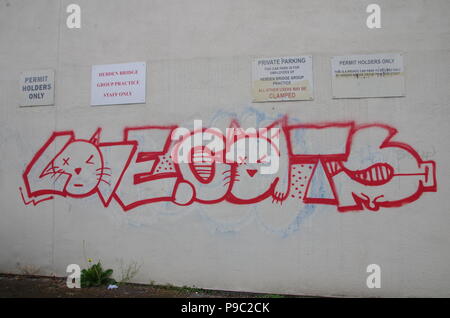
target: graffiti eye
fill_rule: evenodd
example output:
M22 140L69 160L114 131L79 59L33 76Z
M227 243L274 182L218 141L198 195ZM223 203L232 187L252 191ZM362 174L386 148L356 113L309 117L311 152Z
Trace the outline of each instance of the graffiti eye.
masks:
M269 163L264 159L268 156L266 155L263 156L256 161L256 163L261 164Z
M246 164L247 162L247 157L238 156L240 157L238 159L239 165Z
M69 165L69 159L70 159L68 156L67 158L63 158L63 167L65 165Z
M91 161L93 157L93 155L91 155L86 161L85 163L88 164L93 164L95 163Z

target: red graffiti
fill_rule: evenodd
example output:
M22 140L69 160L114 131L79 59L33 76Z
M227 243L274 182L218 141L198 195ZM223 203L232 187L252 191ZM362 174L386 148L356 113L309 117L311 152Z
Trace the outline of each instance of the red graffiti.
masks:
M97 130L89 140L77 139L73 131L55 132L36 153L23 172L25 194L20 187L23 203L36 205L57 196L83 198L97 194L104 206L108 207L113 199L126 211L142 205L158 202L171 202L178 205L230 203L235 204L255 204L264 200L270 200L275 204L282 204L287 200L298 200L306 204L321 204L336 205L338 211L377 210L381 208L398 207L416 200L425 192L437 192L435 161L424 161L410 145L393 140L398 130L384 124L357 125L353 122L289 125L287 116L262 129L242 129L234 119L226 133L210 128L190 131L176 126L150 126L125 128L123 140L115 142L101 142L101 128Z

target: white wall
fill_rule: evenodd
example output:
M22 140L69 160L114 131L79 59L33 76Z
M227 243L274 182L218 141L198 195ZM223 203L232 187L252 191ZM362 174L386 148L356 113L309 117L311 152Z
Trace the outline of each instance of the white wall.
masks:
M137 262L143 266L134 281L193 285L204 288L279 293L360 296L450 296L450 225L449 200L450 172L445 163L449 157L450 81L450 1L377 0L382 9L382 29L370 30L365 26L365 7L373 1L311 1L289 0L274 1L238 0L152 1L95 1L77 0L82 10L82 29L68 29L65 24L67 5L75 1L41 0L37 1L1 0L0 5L0 214L0 271L17 272L27 264L40 268L40 273L64 276L67 264L76 263L85 266L85 257L91 257L120 272L120 263ZM437 166L437 192L426 192L418 200L397 208L382 208L376 213L369 211L341 213L332 205L282 206L264 202L259 205L238 206L225 202L214 205L195 204L182 208L170 203L148 204L124 213L115 201L105 209L96 195L83 199L58 197L35 206L23 204L19 190L23 185L22 172L53 131L74 130L78 138L88 138L98 126L103 128L103 141L121 140L124 127L148 125L192 125L194 118L209 123L219 111L245 115L252 108L269 117L286 114L303 122L354 121L361 124L382 123L399 129L396 139L414 147L423 160L434 160ZM376 53L379 52L404 52L406 96L398 98L331 99L330 58L335 55ZM314 101L251 104L251 60L257 57L313 55ZM147 104L90 107L90 65L147 61ZM18 80L20 71L53 68L56 72L55 106L20 108L18 102ZM366 284L366 265L378 263L382 270L381 289L367 289ZM284 227L275 228L278 219L286 223Z

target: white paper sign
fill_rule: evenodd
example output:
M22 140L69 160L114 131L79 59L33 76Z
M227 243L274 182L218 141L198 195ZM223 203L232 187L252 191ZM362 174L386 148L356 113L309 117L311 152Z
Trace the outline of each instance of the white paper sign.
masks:
M91 105L103 105L126 104L145 103L146 95L146 62L137 62L135 63L114 64L102 65L93 65L91 77Z
M253 102L278 101L301 100L309 100L313 99L313 83L312 60L312 56L293 56L289 57L284 57L262 58L254 60L252 70L252 90Z
M35 71L29 71L20 73L19 87L20 89L20 106L31 106L54 105L54 70L37 70Z
M403 57L400 53L388 53L386 54L356 55L344 56L336 56L331 59L332 73L332 82L333 98L351 98L374 97L382 97L405 96Z

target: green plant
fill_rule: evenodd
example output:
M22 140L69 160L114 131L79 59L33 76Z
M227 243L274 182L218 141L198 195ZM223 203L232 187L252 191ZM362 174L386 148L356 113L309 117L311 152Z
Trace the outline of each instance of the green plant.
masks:
M83 269L81 272L81 287L94 287L111 284L115 284L117 282L112 278L113 270L111 269L103 270L100 260L97 264L93 264L87 269Z
M121 261L120 269L121 273L121 277L119 283L120 284L127 283L131 281L138 273L141 267L137 262L132 262L126 266L124 266L124 264L122 260Z
M262 295L257 297L262 298L285 298L285 296L284 295L274 294L264 294Z
M184 286L180 287L179 286L175 286L169 283L168 283L164 285L152 285L154 286L163 289L175 291L183 293L201 293L208 294L212 292L209 290L198 288L194 286L192 287L188 286Z

